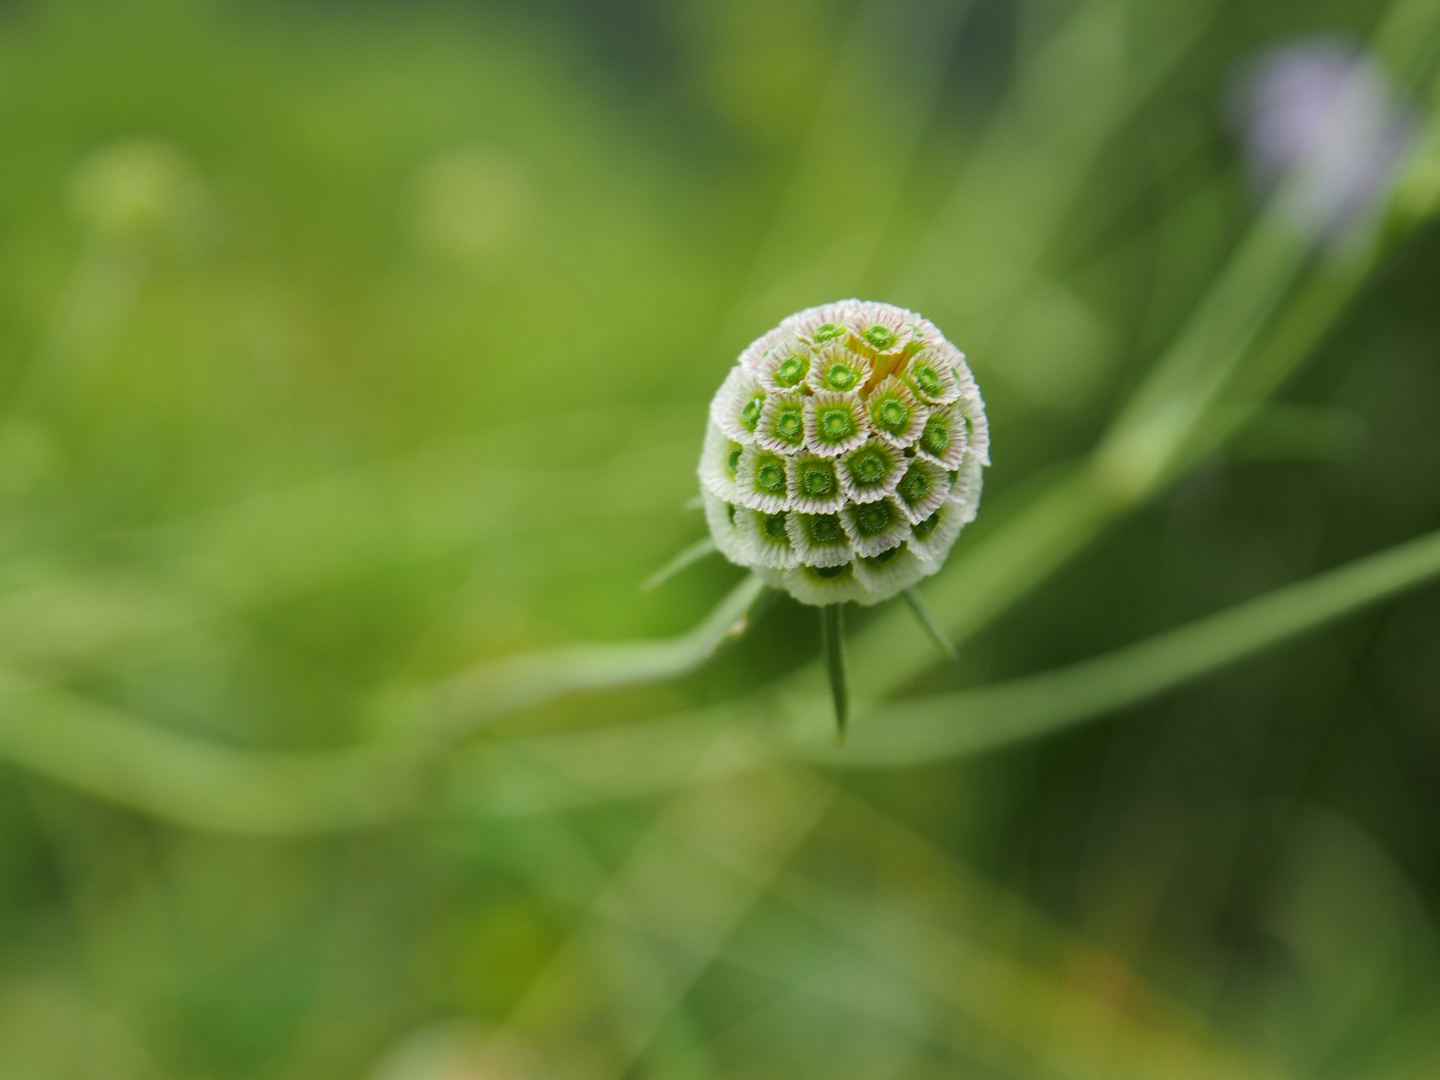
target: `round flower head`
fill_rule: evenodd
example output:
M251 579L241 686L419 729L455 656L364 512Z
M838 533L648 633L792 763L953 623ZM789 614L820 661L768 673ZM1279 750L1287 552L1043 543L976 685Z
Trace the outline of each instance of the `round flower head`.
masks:
M871 604L890 598L939 569L963 526L975 517L990 444L983 401L962 353L922 316L892 305L850 299L794 314L746 348L713 400L699 473L710 530L721 553L804 603L821 606L850 601Z

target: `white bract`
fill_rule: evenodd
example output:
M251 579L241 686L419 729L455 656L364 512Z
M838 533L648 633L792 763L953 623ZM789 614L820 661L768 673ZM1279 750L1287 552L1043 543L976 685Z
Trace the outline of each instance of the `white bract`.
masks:
M748 346L713 399L699 472L707 519L717 547L725 556L806 604L878 603L938 571L960 531L976 515L990 440L983 403L964 356L925 318L890 304L849 300L805 310Z

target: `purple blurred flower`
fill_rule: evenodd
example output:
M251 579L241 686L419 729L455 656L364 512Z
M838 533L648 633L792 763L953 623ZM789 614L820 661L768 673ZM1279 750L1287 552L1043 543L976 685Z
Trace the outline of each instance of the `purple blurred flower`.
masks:
M1294 169L1299 171L1287 190L1283 211L1297 225L1333 238L1361 219L1387 189L1395 166L1409 143L1415 124L1386 73L1354 46L1339 39L1313 37L1260 55L1240 72L1231 91L1231 109L1240 128L1251 180L1258 197L1269 197Z

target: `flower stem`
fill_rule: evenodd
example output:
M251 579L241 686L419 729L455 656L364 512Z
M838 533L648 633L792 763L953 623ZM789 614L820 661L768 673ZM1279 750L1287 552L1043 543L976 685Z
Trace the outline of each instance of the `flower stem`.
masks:
M834 705L837 728L837 745L844 745L849 716L849 692L848 673L844 639L844 604L834 604L821 607L822 646L825 655Z

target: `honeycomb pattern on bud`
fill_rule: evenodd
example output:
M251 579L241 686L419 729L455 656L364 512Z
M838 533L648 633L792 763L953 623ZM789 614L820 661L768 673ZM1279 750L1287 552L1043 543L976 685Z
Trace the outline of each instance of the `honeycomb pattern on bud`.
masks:
M808 605L880 602L938 571L960 531L976 514L990 444L983 401L963 355L924 317L889 304L850 300L813 308L790 317L745 349L712 401L699 473L707 520L718 549L727 557Z

